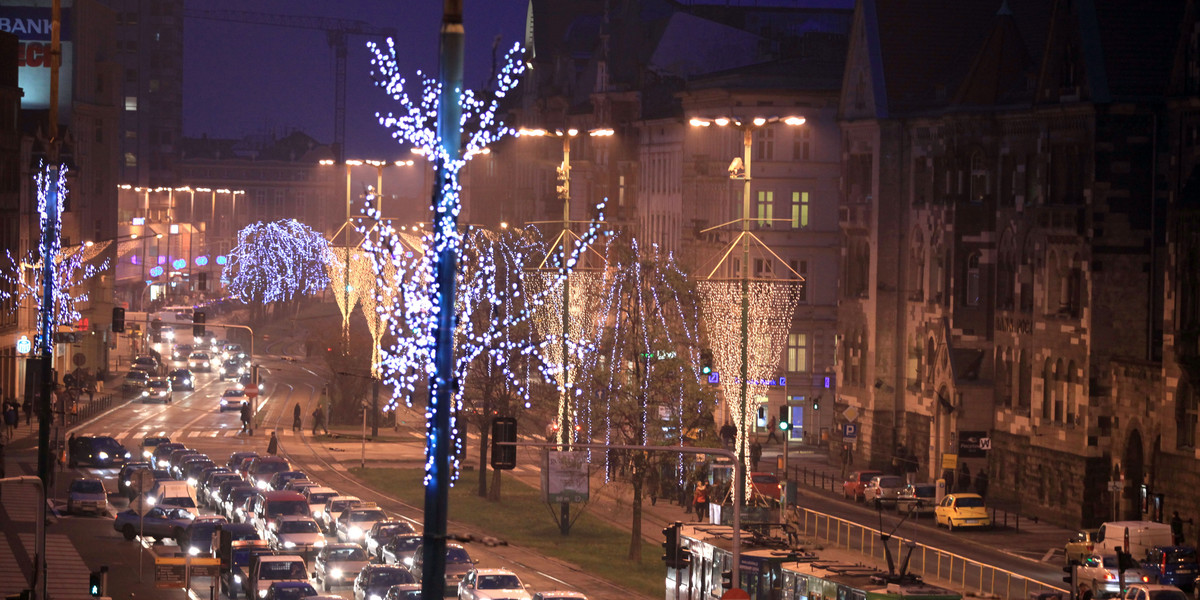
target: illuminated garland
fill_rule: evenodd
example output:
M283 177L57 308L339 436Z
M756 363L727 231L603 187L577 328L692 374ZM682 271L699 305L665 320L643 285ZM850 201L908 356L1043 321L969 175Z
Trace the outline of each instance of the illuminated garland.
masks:
M740 379L743 342L741 326L743 292L741 280L706 280L698 283L701 305L716 372L720 374L725 400L737 429L735 452L747 459L747 473L753 465L749 464L749 438L745 425L749 423L749 412L752 401L768 389L759 382L773 378L778 368L779 358L785 347L795 309L803 283L798 281L750 281L748 297L749 308L748 325L747 396L742 400ZM747 494L750 489L750 481L747 477Z
M230 251L220 279L232 297L238 297L247 302L266 303L291 300L301 295L311 295L322 291L330 285L327 270L331 254L327 240L314 230L294 219L266 223L258 222L239 231L237 245Z

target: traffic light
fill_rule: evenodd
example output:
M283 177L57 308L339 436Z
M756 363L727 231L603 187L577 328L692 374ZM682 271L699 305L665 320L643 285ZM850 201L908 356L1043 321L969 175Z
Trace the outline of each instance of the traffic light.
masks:
M733 586L732 577L732 571L723 571L721 574L721 583L723 590L729 591Z
M204 311L194 311L193 316L193 336L198 338L205 336L205 328L206 316Z
M114 307L112 314L112 331L115 333L123 333L125 330L125 309L121 307Z
M509 417L497 417L492 419L492 427L491 454L490 463L493 469L500 470L511 470L515 468L517 460L517 447L513 445L517 440L517 422L515 418Z
M1124 552L1121 547L1117 547L1116 552L1118 560L1118 570L1123 572L1127 570L1131 570L1139 568L1140 566L1130 553Z
M704 375L708 375L712 373L713 369L713 358L712 351L707 349L703 349L700 354L701 358L701 373Z
M102 566L100 570L91 572L89 576L89 594L93 597L101 597L105 595L105 581L108 569L108 566Z
M812 410L817 411L820 409L819 404L819 399L814 399L812 402Z
M681 526L679 522L675 522L663 529L664 539L662 545L664 552L662 559L669 568L676 568L678 562L679 550L679 530Z
M157 318L152 320L150 324L152 336L152 341L155 343L161 343L162 339L161 333L162 321Z
M1078 562L1072 559L1068 564L1062 568L1063 572L1067 574L1062 577L1062 581L1068 586L1068 589L1072 591L1072 595L1074 594L1075 586L1075 573Z
M778 428L782 431L787 431L791 429L790 416L790 407L786 404L779 407L779 411Z

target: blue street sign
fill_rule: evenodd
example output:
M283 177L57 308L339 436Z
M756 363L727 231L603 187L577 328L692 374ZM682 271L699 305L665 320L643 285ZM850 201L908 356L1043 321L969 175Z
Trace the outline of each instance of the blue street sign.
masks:
M720 377L719 373L714 371L708 375L708 383L716 385L716 384L720 384Z
M849 439L855 439L857 436L857 424L853 423L848 423L844 425L844 438Z
M31 351L32 347L32 342L24 334L16 341L16 349L18 353L23 354L27 354Z

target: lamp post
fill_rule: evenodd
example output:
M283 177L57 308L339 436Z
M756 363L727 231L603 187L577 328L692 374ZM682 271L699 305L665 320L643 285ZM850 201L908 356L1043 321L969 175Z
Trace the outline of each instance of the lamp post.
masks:
M563 160L558 170L562 181L560 196L563 202L562 230L557 241L561 246L561 254L559 271L562 279L561 326L562 381L558 423L560 447L562 451L570 450L573 427L571 423L571 411L569 406L572 396L570 390L573 386L569 376L569 344L568 340L570 312L570 273L568 263L573 245L570 212L570 145L571 139L578 136L579 130L575 128L551 131L539 128L534 129L522 128L517 131L518 136L546 137L553 136L561 139ZM570 526L570 504L565 502L560 505L560 533L565 536L569 534ZM614 135L613 129L593 129L588 131L588 135L594 137L605 137Z
M734 117L718 117L713 119L691 118L688 123L694 127L707 127L714 124L721 128L731 126L742 133L742 156L738 165L739 159L735 158L729 169L729 179L742 181L741 253L742 257L739 272L741 292L740 297L740 357L738 404L738 435L736 451L739 462L745 463L748 443L748 381L749 359L748 345L749 341L750 250L751 236L750 229L752 144L754 131L771 125L782 124L796 126L804 124L805 118L792 116L788 117L755 117L747 121ZM745 494L746 485L744 474L736 484L739 494Z

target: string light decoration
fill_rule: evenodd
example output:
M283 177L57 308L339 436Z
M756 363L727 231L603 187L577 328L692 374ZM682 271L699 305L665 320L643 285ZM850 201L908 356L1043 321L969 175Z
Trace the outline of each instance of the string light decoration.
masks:
M91 299L85 283L109 268L108 259L96 265L89 262L96 255L86 253L84 244L61 248L61 220L50 222L47 203L51 184L57 186L58 214L61 214L67 191L65 166L60 167L58 180L51 183L48 168L43 164L35 178L38 194L38 207L43 241L48 235L54 257L52 306L50 312L49 331L55 331L59 324L77 322L81 317L78 307ZM20 307L33 306L40 315L43 309L44 294L43 281L45 272L43 258L44 244L39 244L36 251L30 250L21 260L5 250L6 265L0 272L0 280L5 283L0 289L0 300L14 300ZM38 318L37 335L41 347L43 319Z
M247 302L263 304L291 300L299 296L319 293L329 286L327 268L331 255L327 240L311 228L293 219L288 219L267 223L259 222L248 226L239 231L237 245L229 252L221 277L222 283L232 296Z
M748 280L748 296L747 375L746 399L739 399L743 341L741 326L743 294L743 281L710 279L699 282L700 302L716 372L720 372L727 406L735 424L749 423L750 399L763 395L767 389L764 381L775 376L781 354L784 350L803 282L788 280ZM747 473L751 470L748 447L749 437L744 427L738 426L735 450L747 458ZM747 477L747 494L752 487Z

